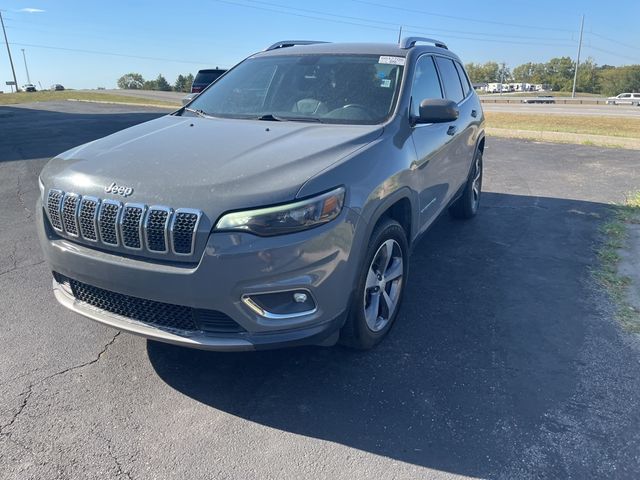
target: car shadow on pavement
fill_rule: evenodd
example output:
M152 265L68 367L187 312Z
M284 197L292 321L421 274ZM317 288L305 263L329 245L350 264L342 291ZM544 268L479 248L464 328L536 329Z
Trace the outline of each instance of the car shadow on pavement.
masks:
M104 110L110 106L113 113L85 113L92 104L82 103L83 113L72 113L62 110L50 110L22 107L0 106L0 163L28 159L48 159L71 148L168 113L168 109L160 111L150 109L146 112L134 111L120 111L112 106L99 104Z
M389 337L374 350L365 352L315 347L248 353L223 354L182 348L148 340L148 357L159 376L170 386L200 402L230 414L280 430L343 444L354 448L433 469L481 477L491 476L518 461L540 430L547 414L566 403L576 390L585 335L589 328L601 328L599 335L616 336L614 325L600 320L590 296L589 268L596 260L593 247L601 220L609 208L601 204L561 199L486 193L478 217L465 223L442 216L416 247L410 265L410 277L401 314Z

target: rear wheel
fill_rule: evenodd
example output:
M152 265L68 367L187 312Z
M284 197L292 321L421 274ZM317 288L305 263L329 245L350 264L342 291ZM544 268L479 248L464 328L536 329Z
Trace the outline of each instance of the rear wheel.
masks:
M473 164L464 190L462 194L449 208L449 212L452 217L460 219L469 219L476 215L480 202L482 185L483 171L483 158L482 151L477 150L475 155Z
M407 278L408 245L405 231L399 223L391 219L385 219L374 231L369 243L364 263L360 272L349 316L340 334L340 342L347 346L360 349L370 349L382 340L391 328L398 314Z

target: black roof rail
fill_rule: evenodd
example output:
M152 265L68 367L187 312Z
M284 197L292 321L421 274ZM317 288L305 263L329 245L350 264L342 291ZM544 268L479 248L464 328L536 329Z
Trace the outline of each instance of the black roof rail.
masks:
M329 42L321 41L299 40L286 40L284 41L276 42L263 51L269 51L293 46L298 45L307 45L325 43Z
M400 41L399 46L402 49L409 49L415 46L416 42L421 42L430 43L434 45L439 48L448 49L447 45L443 42L438 40L433 39L424 37L405 37Z

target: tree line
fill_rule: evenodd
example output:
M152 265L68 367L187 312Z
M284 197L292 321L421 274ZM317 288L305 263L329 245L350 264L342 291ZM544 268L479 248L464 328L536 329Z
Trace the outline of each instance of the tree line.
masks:
M117 81L118 88L125 89L157 90L162 91L172 91L189 93L195 77L190 73L186 75L179 74L172 86L161 73L155 80L145 80L141 74L137 73L129 73L120 77Z
M520 65L511 70L502 64L496 62L476 63L465 64L472 83L491 83L495 82L512 83L548 84L554 91L572 91L575 63L570 57L556 57L544 63L535 63L531 62ZM609 65L597 65L591 57L579 64L576 87L576 91L611 96L624 92L640 92L640 65L632 65L617 67Z

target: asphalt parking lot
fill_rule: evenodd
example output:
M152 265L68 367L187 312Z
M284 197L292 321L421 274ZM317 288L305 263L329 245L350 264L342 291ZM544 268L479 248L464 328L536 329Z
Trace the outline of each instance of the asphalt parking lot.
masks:
M288 479L311 478L341 479L548 478L637 478L640 474L640 343L620 330L612 318L612 304L591 280L590 269L595 267L599 228L609 213L607 204L640 187L639 153L634 151L497 139L488 139L483 203L476 220L460 223L443 216L416 248L402 312L388 339L372 352L354 352L340 348L304 348L256 353L224 354L190 350L149 341L101 326L63 309L52 297L50 273L39 252L34 229L34 206L38 193L37 176L47 158L65 149L162 114L167 110L67 102L0 108L0 424L0 479Z

